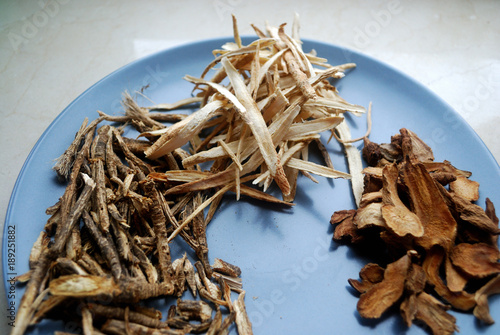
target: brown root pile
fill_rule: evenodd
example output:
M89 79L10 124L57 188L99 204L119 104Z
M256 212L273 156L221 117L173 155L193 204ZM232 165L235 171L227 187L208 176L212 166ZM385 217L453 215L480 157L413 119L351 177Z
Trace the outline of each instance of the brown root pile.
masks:
M398 305L403 319L409 327L415 320L426 324L434 334L450 334L457 330L456 319L446 311L451 308L472 313L486 325L495 322L489 313L488 296L500 292L500 254L496 239L499 233L498 222L492 202L486 198L486 210L475 204L479 197L479 184L469 179L472 173L457 169L449 162L435 162L432 150L415 133L403 128L400 133L392 137L390 143L377 144L365 139L363 155L369 166L364 169L364 189L358 210L337 211L332 215L331 224L335 225L334 239L360 245L376 241L383 242L387 261L385 268L373 263L367 264L360 272L360 280L349 279L350 285L361 294L356 308L361 316L367 318L378 318L392 306Z
M78 325L84 334L144 334L225 333L234 323L241 334L252 334L251 326L245 310L240 268L217 258L212 266L209 262L206 227L213 215L213 210L206 213L199 211L206 196L203 192L172 196L166 195L168 185L148 177L156 169L152 166L175 169L183 152L179 151L170 161L146 160L137 148L145 143L123 137L121 129L108 124L100 125L105 117L101 117L90 123L85 121L68 149L55 168L62 178L67 178L68 186L60 200L46 211L50 216L43 231L33 246L29 261L31 270L18 279L28 282L19 310L13 334L21 334L30 326L36 326L43 318L58 319ZM178 233L191 249L180 255L172 255L169 242L174 233L182 224L184 228ZM146 300L161 297L176 301L165 316L158 310L147 306ZM135 115L129 121L140 122L140 117ZM188 289L195 300L184 295Z

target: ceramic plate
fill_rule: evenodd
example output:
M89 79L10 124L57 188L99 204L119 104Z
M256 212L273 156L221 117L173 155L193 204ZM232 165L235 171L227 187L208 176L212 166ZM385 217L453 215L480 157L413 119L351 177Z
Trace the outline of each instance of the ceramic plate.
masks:
M348 334L390 333L427 334L422 328L415 326L407 329L396 310L392 310L379 320L360 319L356 310L357 297L347 282L348 278L357 278L360 268L371 260L367 253L332 242L332 230L329 223L330 216L335 210L355 208L347 180L329 180L319 177L319 185L300 176L295 206L291 209L271 206L245 199L236 202L231 195L226 198L207 230L210 261L217 257L240 266L246 297L246 306L256 334L323 334L327 333ZM96 118L98 109L110 114L120 114L120 98L124 91L134 92L149 84L143 93L156 103L173 102L191 95L192 84L181 79L186 74L197 76L213 58L211 51L226 42L228 38L197 42L166 50L127 65L101 80L76 99L57 117L43 134L29 155L19 175L9 205L5 224L3 250L3 269L9 303L18 308L23 291L22 287L11 288L7 280L28 270L28 257L32 245L47 220L45 209L54 204L63 193L65 185L58 182L52 168L54 161L67 147L85 117ZM319 56L327 58L331 65L354 61L358 66L336 83L341 95L349 102L366 106L373 102L373 129L370 137L373 142L386 142L403 127L412 130L432 147L437 161L450 160L457 168L472 171L472 179L481 183L479 204L484 208L485 197L500 205L500 168L479 137L462 118L437 96L417 82L387 65L364 55L336 46L306 39L304 51L316 50ZM451 312L456 318L462 334L477 333L500 334L500 324L481 326L471 314ZM51 333L55 330L78 331L72 323L46 321L29 332L37 334ZM333 142L328 146L335 168L347 171L341 148ZM348 117L354 137L365 133L365 118ZM500 322L500 299L491 299L491 314ZM15 255L9 259L9 242L15 242ZM173 253L181 254L184 245L174 245ZM157 307L165 306L165 300L154 301ZM147 100L139 100L139 104L152 104Z

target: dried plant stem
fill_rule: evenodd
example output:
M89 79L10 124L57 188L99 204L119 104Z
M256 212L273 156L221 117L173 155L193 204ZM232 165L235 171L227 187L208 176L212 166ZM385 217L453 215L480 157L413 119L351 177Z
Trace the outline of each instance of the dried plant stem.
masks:
M197 207L195 211L192 213L185 219L183 221L170 235L168 238L168 242L170 242L178 235L180 231L186 227L188 223L190 223L193 218L195 217L208 206L209 206L212 201L228 191L234 185L230 184L223 187L219 190L210 198L204 201L201 205Z

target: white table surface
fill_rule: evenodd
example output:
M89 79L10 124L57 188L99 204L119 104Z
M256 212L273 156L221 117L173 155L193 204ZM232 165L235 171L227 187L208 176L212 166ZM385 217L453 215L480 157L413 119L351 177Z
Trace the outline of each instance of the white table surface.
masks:
M295 12L300 15L301 37L341 45L364 53L391 65L412 77L436 93L461 114L483 140L497 161L500 161L499 131L500 119L500 1L466 1L462 0L424 1L397 0L389 1L341 1L337 0L277 1L210 0L206 1L118 1L35 0L31 1L0 1L0 162L0 219L2 231L10 194L24 161L37 140L52 121L68 104L98 80L127 63L165 48L190 41L232 35L231 13L237 17L241 34L252 34L251 22L262 28L266 20L275 26L285 22L291 25ZM6 334L10 331L5 317L6 301L2 290L0 302L0 333Z

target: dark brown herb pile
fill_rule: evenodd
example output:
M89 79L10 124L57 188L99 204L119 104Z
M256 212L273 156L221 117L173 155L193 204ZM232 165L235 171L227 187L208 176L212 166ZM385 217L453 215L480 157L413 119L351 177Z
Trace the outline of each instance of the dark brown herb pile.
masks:
M331 222L335 226L334 239L362 246L372 243L382 245L387 265L367 264L360 272L360 280L349 279L349 283L361 295L356 308L363 318L378 318L392 306L398 306L403 319L409 327L414 321L426 324L434 334L450 334L457 330L456 320L447 310L471 311L478 319L487 324L495 322L489 313L488 296L500 292L500 268L497 238L500 231L493 203L486 199L486 210L475 204L479 197L479 184L469 179L472 173L458 169L449 162L435 162L432 151L417 135L406 129L401 129L399 134L392 137L390 143L377 144L365 139L363 155L369 166L364 171L364 192L358 209L338 211L332 215Z
M86 119L71 145L59 159L55 168L60 178L68 182L65 192L55 205L46 210L50 217L34 245L30 257L30 271L19 277L19 281L28 281L17 316L17 322L12 334L22 334L27 328L45 318L59 319L80 326L84 334L104 333L109 334L182 334L192 332L224 335L234 323L240 334L252 334L251 326L245 310L240 268L216 258L214 264L209 264L206 228L220 199L214 199L206 217L201 209L206 195L204 191L175 194L165 194L175 183L156 180L148 176L158 170L181 170L178 162L188 154L180 148L157 160L145 159L143 151L151 143L122 137L123 128L102 121L118 121L134 125L139 132L164 127L159 121L164 121L166 114L152 113L136 105L130 98L125 97L125 116L114 118L103 114L90 124ZM171 254L169 242L174 236L174 231L192 248L191 259L197 258L193 265L186 253L175 260ZM164 317L160 311L143 304L145 300L159 297L177 299ZM190 290L195 300L183 299L184 291ZM231 292L238 297L231 300Z

